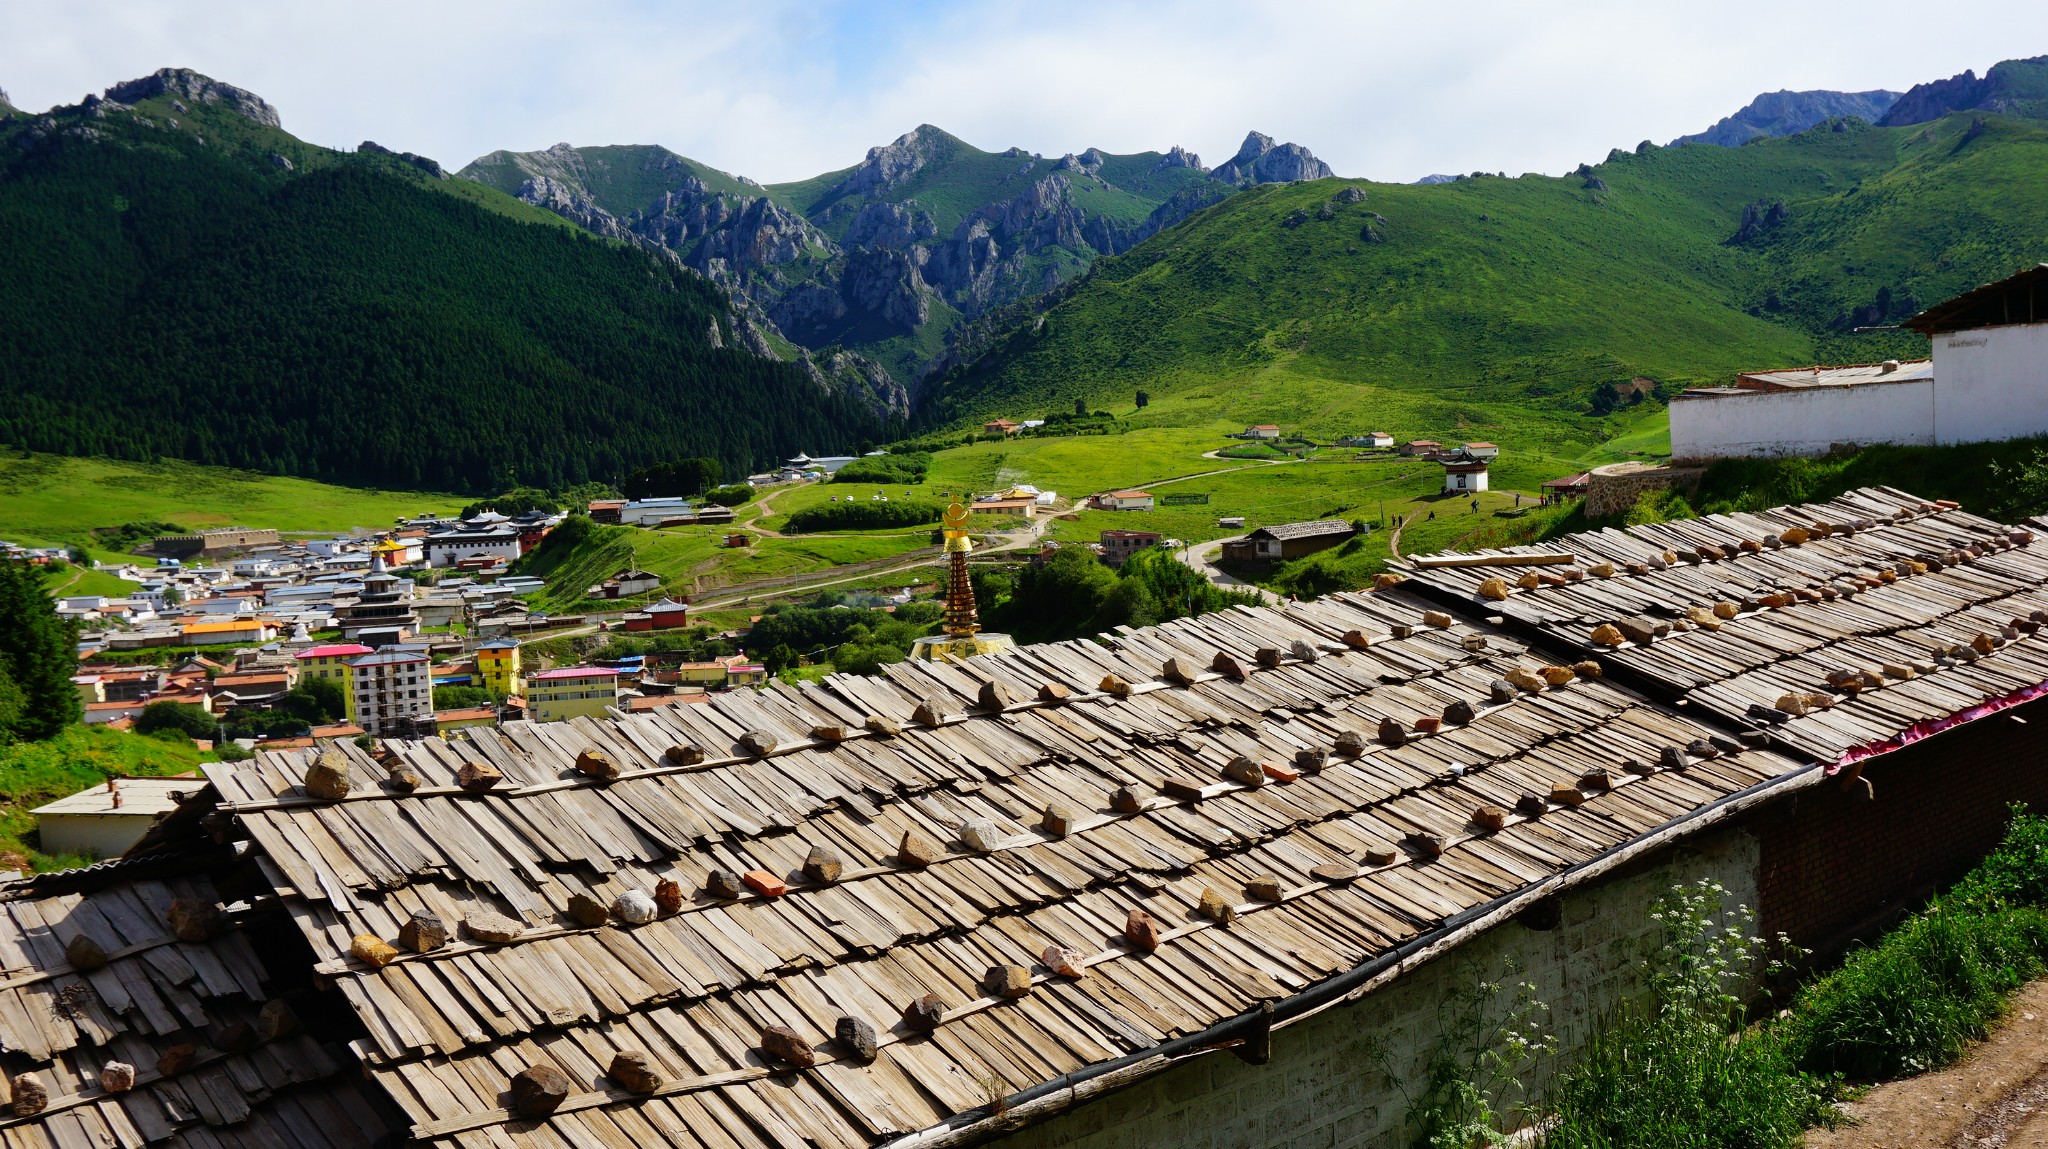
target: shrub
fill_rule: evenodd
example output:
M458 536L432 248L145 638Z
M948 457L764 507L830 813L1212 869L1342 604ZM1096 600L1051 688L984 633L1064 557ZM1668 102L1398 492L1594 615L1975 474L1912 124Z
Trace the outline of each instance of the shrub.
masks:
M219 736L219 724L213 715L194 704L159 701L147 704L135 721L135 732L146 735L175 732L196 740L217 740Z
M945 508L938 502L926 499L896 499L887 501L871 500L831 503L802 509L790 515L785 529L791 533L811 533L834 530L854 530L917 526L939 521Z
M709 504L714 504L732 508L740 506L753 498L757 491L745 482L714 487L704 492L704 501Z
M832 475L833 483L863 483L877 485L913 485L924 481L930 466L931 456L924 452L905 453L859 458L847 464Z

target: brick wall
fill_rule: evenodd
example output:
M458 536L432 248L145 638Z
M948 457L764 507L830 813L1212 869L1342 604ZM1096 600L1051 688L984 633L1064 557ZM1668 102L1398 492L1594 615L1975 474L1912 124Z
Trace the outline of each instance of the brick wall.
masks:
M1480 979L1532 982L1564 1049L1574 1049L1588 1037L1593 1019L1638 989L1630 961L1650 936L1648 910L1674 884L1712 877L1728 887L1731 901L1756 905L1757 842L1741 829L1710 834L1620 876L1564 896L1557 926L1543 931L1510 921L1360 1001L1272 1033L1272 1061L1255 1067L1226 1052L1208 1054L994 1143L1007 1149L1251 1149L1406 1145L1403 1128L1408 1103L1402 1084L1413 1090L1444 1031L1439 1006ZM1509 961L1522 972L1503 978Z
M2042 700L1947 731L1867 763L1868 788L1830 781L1756 811L1745 824L1760 842L1760 925L1766 938L1783 932L1824 959L1968 871L1999 841L2012 801L2026 802L2037 811L2048 811L2048 700Z

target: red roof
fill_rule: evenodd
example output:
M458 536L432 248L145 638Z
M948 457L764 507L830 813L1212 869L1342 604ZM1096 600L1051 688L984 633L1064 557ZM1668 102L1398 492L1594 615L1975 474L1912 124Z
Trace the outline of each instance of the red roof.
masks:
M485 720L490 720L496 718L496 709L492 705L438 711L433 714L436 722L447 722Z
M310 736L316 739L351 737L359 736L365 733L364 729L356 724L344 722L335 724L313 726L310 731Z
M1123 499L1148 498L1153 497L1151 492L1142 490L1109 491L1104 497Z
M616 676L619 672L616 668L596 667L568 667L551 670L528 676L529 680L539 680L579 678L602 676Z
M358 644L331 644L314 647L296 654L295 658L302 659L322 657L355 656L373 653L372 648Z

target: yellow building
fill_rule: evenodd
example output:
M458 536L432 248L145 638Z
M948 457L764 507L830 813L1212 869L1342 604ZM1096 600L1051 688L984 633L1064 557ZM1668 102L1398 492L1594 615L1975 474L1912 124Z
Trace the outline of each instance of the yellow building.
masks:
M521 671L521 657L519 644L510 640L501 639L481 644L475 652L476 671L481 684L495 695L506 696L522 694L524 689Z
M605 718L606 708L617 704L617 670L603 667L567 667L542 672L530 677L526 697L529 715L536 721L559 721L581 716Z
M341 691L345 700L347 721L355 722L357 718L356 697L348 662L374 652L370 647L353 643L317 645L295 655L300 680L311 678L332 680Z

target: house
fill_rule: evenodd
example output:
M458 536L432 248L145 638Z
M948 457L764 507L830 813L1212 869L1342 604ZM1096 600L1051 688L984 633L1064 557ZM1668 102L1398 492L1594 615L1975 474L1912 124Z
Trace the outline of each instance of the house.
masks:
M1375 449L1384 449L1393 448L1395 441L1391 434L1381 431L1376 431L1358 437L1358 446Z
M713 504L699 508L694 517L694 523L701 525L721 525L733 523L737 518L733 509Z
M481 559L492 559L510 563L522 554L521 531L502 516L483 514L464 521L459 527L429 534L424 541L424 553L429 566L437 568L455 567Z
M623 629L630 631L654 631L686 628L688 624L688 607L686 602L665 598L638 611L630 613L624 617Z
M434 712L434 721L437 734L445 735L449 731L468 727L497 726L498 718L496 707L488 705L474 707L445 710Z
M309 736L316 742L338 739L351 739L362 736L366 733L361 727L349 722L311 726Z
M325 679L333 681L341 689L347 704L346 715L352 722L355 716L354 694L349 681L349 662L373 652L372 648L359 643L341 643L315 646L297 653L293 656L299 667L298 675L302 679Z
M459 621L467 605L465 600L458 596L430 595L412 602L411 608L417 617L420 628L435 629L447 627Z
M662 582L662 577L655 573L635 568L626 568L617 572L593 590L593 596L614 599L634 597L659 590Z
M1343 520L1330 519L1277 525L1258 528L1241 539L1227 541L1223 547L1223 558L1259 561L1285 561L1311 554L1343 543L1358 533L1357 527Z
M430 660L426 652L394 648L355 658L348 663L351 702L350 719L371 735L389 738L432 734L432 692Z
M1248 440L1276 440L1280 438L1281 430L1278 425L1266 424L1248 426L1235 437Z
M975 514L1029 519L1033 517L1037 505L1035 496L1016 498L993 498L976 500L970 506L970 511Z
M1470 458L1492 461L1498 457L1500 449L1495 443L1480 441L1464 443L1457 449Z
M666 519L692 515L693 508L688 499L678 496L664 496L630 500L624 503L620 510L618 522L622 525L640 526L647 527L656 525Z
M1472 455L1462 447L1438 454L1437 460L1444 468L1444 493L1468 495L1486 491L1488 487L1489 459Z
M53 855L84 855L97 859L118 858L145 834L157 818L175 809L187 795L196 793L208 784L202 777L136 778L121 776L33 809L41 851Z
M740 661L727 663L727 685L732 687L760 685L765 684L768 678L767 668L763 665Z
M105 681L99 674L82 673L71 677L71 681L80 698L81 706L107 701Z
M1102 561L1113 567L1121 567L1134 553L1159 546L1165 537L1159 532L1136 530L1111 529L1102 531L1099 538Z
M983 427L984 433L997 434L1007 436L1015 434L1019 430L1021 425L1006 418L999 418L985 423Z
M1442 448L1442 444L1438 441L1423 439L1409 441L1399 446L1397 453L1403 456L1416 457L1434 457Z
M147 703L140 699L128 699L90 702L83 705L83 722L87 725L102 725L123 719L132 720L139 717Z
M1503 566L1416 568L1403 585L1132 629L1129 642L1049 644L941 678L904 664L861 679L501 735L476 729L381 748L422 785L402 794L365 761L348 802L309 800L296 785L316 752L258 747L255 761L221 763L119 863L11 881L0 942L21 985L66 985L82 932L108 957L89 1015L47 1009L4 1016L9 1074L37 1073L52 1101L8 1116L23 1146L137 1145L128 1114L148 1113L153 1141L321 1149L384 1144L869 1149L879 1145L1105 1149L1129 1145L1403 1145L1411 1090L1444 1049L1442 1006L1503 965L1528 983L1565 1065L1581 1060L1600 1020L1644 995L1639 956L1663 938L1657 907L1676 887L1754 910L1754 932L1832 958L1998 840L2011 803L2048 804L2048 698L2039 697L2044 636L1983 628L2048 582L2048 553L2027 532L1881 488L1824 503L1571 536L1555 548L1617 565L1615 576L1512 589L1505 605L1476 594ZM1795 567L1907 573L1854 582L1854 601L1743 602L1721 632L1641 632L1618 656L1583 625L1506 628L1492 615L1631 618L1644 602L1698 602L1703 582L1774 587ZM1902 629L1954 642L1983 630L1979 657L1829 697L1817 713L1769 715L1783 691L1831 666L1748 638L1793 633L1835 652L1892 644ZM263 1042L209 1045L198 1075L143 1073L118 1105L81 1086L108 1048L62 1028L115 1031L125 1061L151 1067L171 1046L230 1029L287 986L297 1031L266 1023ZM450 931L488 906L522 927L380 968L353 955L397 940L408 906L436 907ZM685 905L647 925L569 925L569 897L649 887L679 873ZM1055 835L1031 832L1052 774L1068 792L1132 792ZM1487 702L1487 682L1590 658L1624 661L1627 680L1582 675ZM1003 817L988 850L957 849L933 791ZM507 1108L513 1080L569 1076L572 1098L542 1119ZM1085 706L979 705L991 676L1015 693L1035 682L1094 695ZM654 1095L618 1087L605 1071L627 1043L669 1074ZM897 859L895 827L924 822L945 851L927 867ZM216 904L233 903L232 925L168 949L150 947ZM781 879L817 843L842 856L837 882ZM1247 747L1269 779L1256 787L1222 774L1217 745ZM495 794L463 793L456 771L469 760L510 765ZM730 899L697 892L712 867L767 870ZM774 1063L772 1024L817 1050L813 1068ZM834 1039L842 1016L881 1035L870 1061ZM1013 999L986 988L990 966L1021 966L1029 991ZM587 749L637 778L612 784L572 768ZM1085 981L1043 967L1048 945L1084 954ZM916 788L865 781L879 764L916 770ZM1701 561L1646 567L1639 556L1684 548ZM1133 761L1174 782L1165 790L1133 780ZM1930 544L1969 561L1920 563ZM1095 691L1106 674L1137 690ZM1354 737L1385 717L1389 737Z
M1092 509L1119 511L1149 511L1155 509L1155 498L1150 492L1141 490L1125 490L1101 493L1091 496L1087 502Z
M709 702L711 696L700 688L683 688L672 693L629 697L625 709L631 713L644 713L672 706L703 704Z
M373 544L370 549L372 555L382 559L387 567L399 567L422 561L425 557L424 537L416 538L395 537Z
M178 630L178 642L190 646L241 643L260 643L268 641L276 635L276 623L252 617L217 621L185 623Z
M1217 519L1217 525L1219 529L1243 529L1246 524L1246 516L1239 515L1223 516Z
M1545 503L1559 502L1569 498L1584 497L1589 488L1591 479L1590 472L1581 472L1574 475L1546 481L1540 484Z
M673 668L674 681L680 684L693 684L703 686L724 686L728 679L728 666L723 661L681 663Z
M736 533L723 536L722 545L727 548L745 548L751 545L752 535L744 533Z
M1743 373L1728 386L1687 389L1669 403L1673 462L1702 462L1718 458L1823 455L1839 447L1876 444L1937 445L2004 440L2048 433L2048 391L2040 365L2048 360L2048 264L2041 264L1927 308L1900 324L1931 339L1931 359Z
M246 706L268 706L280 700L292 687L290 675L282 673L257 673L253 674L224 674L216 676L209 685L212 692L212 709L219 711Z
M540 722L561 721L580 716L602 718L618 700L617 669L608 667L573 666L550 670L528 676L526 699L532 719Z
M400 579L388 571L380 557L373 556L371 571L361 581L361 589L355 602L336 606L333 615L345 641L361 640L375 647L379 644L370 640L373 634L385 641L405 641L420 628L421 622L412 605L413 582Z
M587 508L589 517L594 521L600 523L616 524L620 522L620 515L625 505L625 500L616 500L608 499L590 501Z
M519 643L506 639L496 639L479 644L474 655L477 674L484 688L499 696L522 694L524 689L521 670L521 653Z

